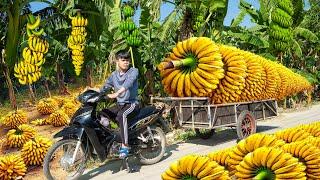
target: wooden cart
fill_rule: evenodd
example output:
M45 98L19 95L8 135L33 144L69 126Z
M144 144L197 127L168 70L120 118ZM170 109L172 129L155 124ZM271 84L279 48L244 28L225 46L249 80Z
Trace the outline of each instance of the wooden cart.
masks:
M214 132L215 128L226 127L235 127L240 140L256 132L256 120L262 120L274 117L278 115L277 106L277 101L272 99L273 100L264 100L258 101L244 102L221 104L210 104L209 98L203 97L151 97L151 104L161 101L169 105L173 108L180 126L186 128L191 128L195 130L197 134L200 134L200 130L205 129L210 130L209 136L208 134L201 137L205 139L210 137Z

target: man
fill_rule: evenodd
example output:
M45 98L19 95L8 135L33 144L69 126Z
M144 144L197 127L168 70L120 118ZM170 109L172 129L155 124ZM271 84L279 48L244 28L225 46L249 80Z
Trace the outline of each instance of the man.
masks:
M117 105L103 110L100 122L103 126L108 126L109 122L108 118L116 119L119 122L121 134L122 145L119 156L120 158L124 158L128 156L128 124L127 119L128 115L138 110L139 103L138 102L138 69L131 67L129 67L131 59L130 54L125 51L121 51L116 54L116 71L112 72L112 73L106 81L104 85L100 90L101 93L106 93L110 88L114 88L114 93L106 95L111 99L117 98Z

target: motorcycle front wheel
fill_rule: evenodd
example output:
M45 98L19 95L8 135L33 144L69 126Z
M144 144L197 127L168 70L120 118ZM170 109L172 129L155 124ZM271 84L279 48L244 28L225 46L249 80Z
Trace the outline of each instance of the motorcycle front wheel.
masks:
M88 157L85 149L83 145L80 145L76 153L75 152L77 146L78 140L72 139L65 139L57 142L49 149L44 159L43 171L47 179L52 180L66 180L64 179L73 180L79 178L83 173L85 169L85 166L87 158Z

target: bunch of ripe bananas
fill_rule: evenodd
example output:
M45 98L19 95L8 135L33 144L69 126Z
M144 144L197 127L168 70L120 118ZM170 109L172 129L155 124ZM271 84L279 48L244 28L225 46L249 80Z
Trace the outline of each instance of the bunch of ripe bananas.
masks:
M58 104L54 99L50 98L44 98L42 99L38 102L38 103L36 107L39 113L43 115L47 115L52 113L56 110L58 109Z
M228 171L225 170L223 166L220 166L217 162L209 160L211 159L209 158L204 156L192 155L188 155L173 163L170 166L161 176L163 180L194 179L209 180L213 179L226 180L231 179L229 176Z
M42 27L40 31L36 31L36 28L38 28L40 24L40 17L38 16L36 20L32 14L30 14L29 16L28 14L27 32L28 38L28 47L23 48L22 54L23 60L16 64L14 68L14 76L18 79L19 83L23 85L27 84L31 84L39 80L41 76L41 65L45 63L45 59L44 56L48 51L49 46L48 42L41 37L44 33L44 29Z
M236 171L235 176L239 179L302 179L306 179L305 177L306 173L305 172L306 166L301 163L298 159L294 157L289 153L287 153L279 148L269 147L264 146L256 149L252 152L246 155L240 163L236 167L237 173Z
M3 180L19 179L25 175L27 171L27 168L21 155L17 154L9 154L1 156L0 157L0 179Z
M49 123L56 127L59 126L63 126L68 124L69 120L69 118L67 114L62 110L59 110L53 113L49 116L48 121Z
M308 178L313 179L318 179L320 175L320 149L312 145L305 141L296 141L298 142L293 142L289 144L285 144L282 148L285 152L292 154L293 156L297 158L306 165L306 174Z
M6 126L10 128L16 128L20 125L22 124L26 124L28 121L26 112L22 110L18 110L10 112L7 115L2 118L1 122Z
M45 156L49 148L51 147L52 143L50 140L41 136L36 136L36 137L31 139L23 145L23 147L21 151L23 157L26 165L41 165L43 162Z
M203 96L210 97L213 103L227 103L243 101L248 101L274 98L278 100L301 91L313 88L306 79L280 64L266 59L260 56L239 49L235 47L214 44L209 38L203 37L192 37L177 44L163 61L158 66L164 89L170 96L186 97L195 96Z
M71 102L68 102L64 103L64 104L61 109L65 112L64 113L68 115L68 117L69 117L71 118L76 111L78 106L77 104Z
M25 143L29 140L35 136L36 132L36 130L32 127L26 124L21 124L23 125L18 126L18 128L9 130L6 136L7 141L7 145L10 147L22 147L24 143Z
M31 120L30 124L38 126L46 125L50 124L47 119L36 119L32 121Z
M84 52L86 40L87 33L85 28L88 24L88 20L78 14L78 16L76 17L69 16L70 20L71 18L72 30L71 34L69 37L67 41L68 42L68 46L72 51L72 56L73 62L72 62L75 68L75 72L77 76L79 76L81 71L82 66L84 62Z

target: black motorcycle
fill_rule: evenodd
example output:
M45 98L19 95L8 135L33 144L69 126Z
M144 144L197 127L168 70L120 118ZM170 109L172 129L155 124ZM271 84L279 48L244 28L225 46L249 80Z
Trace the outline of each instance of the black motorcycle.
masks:
M54 138L61 138L48 151L44 159L43 171L47 179L77 179L82 175L85 169L87 160L91 157L98 159L103 162L107 159L118 159L121 142L120 133L119 129L106 128L99 123L99 116L97 110L98 103L103 101L107 98L94 90L87 90L77 98L83 104L75 113L71 119L70 124L58 133L54 135ZM142 164L154 164L161 160L165 152L166 139L163 130L159 128L165 124L161 117L165 107L147 106L140 109L138 113L133 117L128 117L129 149L129 156L135 155ZM127 158L124 160L128 169Z

